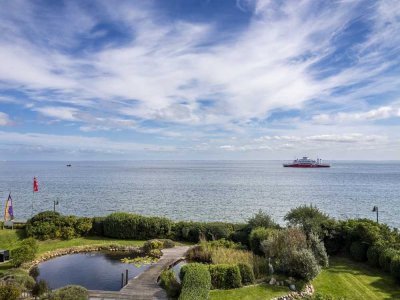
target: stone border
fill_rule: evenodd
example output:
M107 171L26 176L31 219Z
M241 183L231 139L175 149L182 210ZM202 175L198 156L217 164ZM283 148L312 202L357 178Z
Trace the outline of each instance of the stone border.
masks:
M273 298L270 300L285 300L298 299L302 299L307 296L311 296L313 295L315 291L313 285L310 283L307 283L302 291L293 291L286 295Z
M63 248L51 251L46 252L34 260L30 262L25 263L20 267L29 271L34 267L43 262L51 259L57 257L70 254L82 253L86 252L105 251L115 251L128 252L134 254L143 254L141 247L135 246L130 246L108 245L89 245L85 246L78 246L66 248Z

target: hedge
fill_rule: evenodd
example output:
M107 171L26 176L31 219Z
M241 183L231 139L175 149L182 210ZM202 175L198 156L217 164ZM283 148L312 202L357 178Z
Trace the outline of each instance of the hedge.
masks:
M390 267L392 259L397 255L397 251L396 250L391 248L387 248L380 253L379 260L379 264L382 269L387 272L390 272Z
M350 247L350 253L352 258L357 261L362 262L363 262L367 260L367 255L368 245L365 244L365 243L358 241L356 241L352 243Z
M212 289L226 289L239 288L242 284L242 280L239 267L237 265L221 264L211 265L210 264L209 269L211 277Z
M172 221L166 218L160 217L148 217L129 213L119 212L117 213L113 213L106 217L103 222L104 234L106 237L125 239L135 239L142 240L154 238L168 238L171 234Z
M238 265L240 272L241 277L243 286L244 285L249 285L254 283L255 281L255 277L252 266L250 264L244 263L239 263Z
M211 278L209 270L207 265L195 263L192 263L185 265L181 268L180 275L182 282L182 288L179 300L207 300L209 295L209 291L211 286Z
M400 255L396 255L398 256L393 257L391 261L390 267L391 275L395 278L398 283L400 283Z
M178 240L187 241L196 243L202 240L208 240L227 239L233 234L236 225L231 223L217 222L212 222L208 223L204 222L193 222L181 221L173 224L172 230L174 234L174 238Z

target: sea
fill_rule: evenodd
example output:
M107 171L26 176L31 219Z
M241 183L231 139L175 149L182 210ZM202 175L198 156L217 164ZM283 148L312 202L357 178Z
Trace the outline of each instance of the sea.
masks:
M0 208L4 208L7 197L11 193L15 218L23 221L40 211L54 209L54 201L59 201L55 209L63 214L70 214L82 216L104 216L116 211L124 211L146 215L164 216L176 220L244 222L260 209L268 213L280 224L284 224L284 216L290 209L303 205L313 205L336 219L359 218L376 219L376 213L371 211L375 205L379 207L379 221L394 227L400 227L400 161L332 161L331 168L311 169L284 168L281 161L73 161L1 161L0 166ZM38 177L39 191L33 194L33 176Z

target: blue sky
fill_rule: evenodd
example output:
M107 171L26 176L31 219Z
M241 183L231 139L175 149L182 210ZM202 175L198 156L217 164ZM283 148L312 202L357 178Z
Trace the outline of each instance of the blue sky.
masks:
M229 0L117 1L0 1L0 160L49 159L75 160L82 159L290 159L301 155L317 156L328 159L400 159L400 1L314 1Z

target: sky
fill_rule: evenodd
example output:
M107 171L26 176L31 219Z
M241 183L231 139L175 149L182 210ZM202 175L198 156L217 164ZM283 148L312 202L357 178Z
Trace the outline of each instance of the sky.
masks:
M256 0L226 0L66 1L40 1L0 0L0 160L35 160L216 159L270 159L289 160L303 155L331 160L400 160L400 1L294 0L290 1Z

